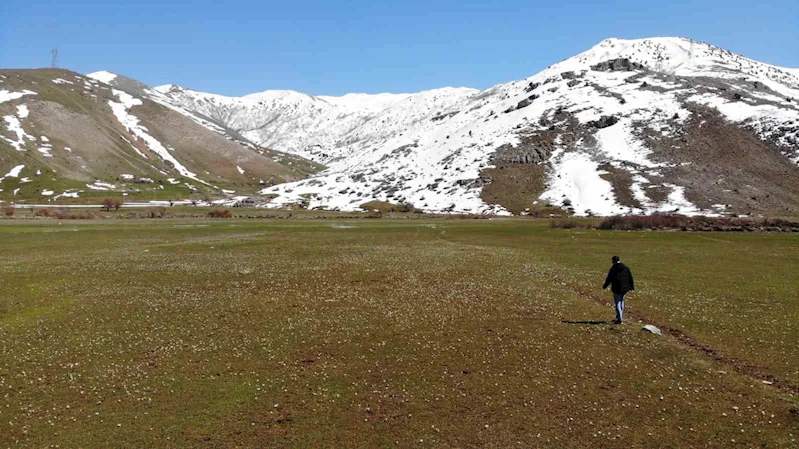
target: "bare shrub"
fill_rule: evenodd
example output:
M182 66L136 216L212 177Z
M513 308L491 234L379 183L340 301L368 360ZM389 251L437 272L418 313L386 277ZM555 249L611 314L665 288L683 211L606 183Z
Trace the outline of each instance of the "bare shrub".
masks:
M761 218L713 217L702 216L690 217L679 215L653 215L649 216L615 216L604 219L599 225L599 229L610 230L673 230L696 231L740 231L799 232L799 223L785 219Z
M164 207L152 207L147 209L144 213L144 218L165 218L167 215L167 209Z
M87 210L76 211L72 211L65 208L61 208L49 211L43 216L50 217L62 220L92 219L99 218L103 218L103 216Z
M111 197L103 199L102 208L107 211L114 210L119 210L122 204L122 200L118 198L109 198Z
M689 218L681 215L652 215L648 216L618 216L608 217L600 223L599 229L612 230L669 229L681 229L686 227L689 222Z
M9 218L13 216L15 213L15 209L12 205L7 205L2 207L2 211L5 216Z
M214 208L208 212L208 216L212 218L231 218L232 214L230 210L222 208Z

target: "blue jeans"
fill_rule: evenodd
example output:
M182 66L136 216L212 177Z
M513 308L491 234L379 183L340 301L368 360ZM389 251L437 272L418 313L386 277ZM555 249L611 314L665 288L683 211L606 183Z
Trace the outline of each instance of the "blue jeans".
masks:
M624 294L620 294L614 293L614 298L616 314L616 319L619 323L623 321L624 305Z

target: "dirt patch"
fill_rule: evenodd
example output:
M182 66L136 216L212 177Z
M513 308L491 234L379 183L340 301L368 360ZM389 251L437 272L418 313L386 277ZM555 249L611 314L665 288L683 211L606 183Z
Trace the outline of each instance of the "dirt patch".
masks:
M500 205L515 215L520 215L524 210L535 207L534 203L546 189L546 169L543 165L529 164L507 164L485 169L481 173L481 178L491 180L482 188L481 199L487 203Z
M642 208L643 206L639 201L634 198L632 191L632 175L627 171L623 169L615 167L606 163L600 165L599 168L609 173L600 175L600 177L611 183L616 201L621 205L634 208Z
M771 143L762 140L751 132L725 120L714 110L696 105L690 105L691 117L681 126L675 125L677 132L670 138L641 124L638 128L646 145L654 151L651 159L671 165L662 170L665 178L686 187L686 198L701 208L710 208L714 203L727 205L726 211L739 214L763 214L785 216L796 216L799 212L799 168L782 154L782 149ZM647 191L653 201L661 200L654 195L654 188Z

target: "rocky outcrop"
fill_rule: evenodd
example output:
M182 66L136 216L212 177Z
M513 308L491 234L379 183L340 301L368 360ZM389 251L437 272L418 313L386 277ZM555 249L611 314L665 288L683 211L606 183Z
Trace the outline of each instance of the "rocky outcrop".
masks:
M594 128L601 129L609 127L617 123L620 120L614 116L601 116L599 120L589 122L588 125Z
M647 70L646 67L638 63L633 62L626 58L618 58L606 61L605 61L595 65L591 66L591 70L598 71L610 72L617 71L630 71Z
M500 164L539 164L547 160L552 152L549 148L533 146L528 146L524 145L514 146L510 144L506 144L498 147L492 159L493 163Z

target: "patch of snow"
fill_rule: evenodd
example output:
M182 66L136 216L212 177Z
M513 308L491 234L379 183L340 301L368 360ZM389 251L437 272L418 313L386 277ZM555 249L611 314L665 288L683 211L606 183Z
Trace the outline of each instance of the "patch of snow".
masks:
M27 118L29 115L29 110L27 106L28 105L18 105L17 108L17 116L21 119Z
M237 166L237 168L238 172L242 175L244 175L244 170L239 166Z
M622 161L629 162L644 167L656 167L659 165L650 161L648 157L651 152L641 142L634 138L631 119L627 118L623 118L617 123L611 126L599 130L594 134L597 140L600 148L606 155L617 161Z
M99 180L97 180L92 184L86 184L87 187L92 190L96 190L105 191L113 189L117 188L116 187L115 185L103 182Z
M17 117L12 115L3 117L8 131L16 134L16 141L0 135L1 138L7 142L18 151L22 152L26 151L24 139L33 140L33 136L27 135L22 127L21 123Z
M41 193L42 196L52 196L54 193L54 191L50 190L43 190Z
M68 190L68 191L63 192L62 194L56 195L56 196L52 198L55 200L62 197L69 198L79 198L79 196L78 192L73 192Z
M18 165L13 168L5 175L1 178L0 177L0 181L8 177L18 178L21 172L21 170L26 166L24 165Z
M26 95L37 95L36 92L31 91L27 90L23 90L22 92L11 92L4 89L0 89L0 104L9 101L15 100L20 98Z
M590 214L607 216L623 213L628 209L616 203L611 183L600 177L601 171L598 167L599 164L583 153L570 152L559 154L556 169L549 181L549 189L540 197L549 200L552 204L561 205L568 199L576 215L586 215Z
M73 84L74 86L74 83L70 81L59 78L57 78L51 81L56 84Z
M118 77L116 74L106 71L98 71L85 75L88 77L93 79L104 83L109 84Z
M131 174L122 174L119 176L123 179L127 180L131 180L135 179L135 176Z
M145 159L150 159L143 153L126 138L124 136L120 136L120 138L127 142L130 146L137 154Z
M201 180L193 173L187 170L167 149L161 142L149 135L146 129L139 124L139 119L128 112L131 107L144 104L141 100L119 90L113 89L113 93L120 99L120 102L107 101L108 103L120 123L134 135L138 138L142 139L147 144L148 148L164 160L170 162L173 166L181 175L199 182L206 184L206 182Z

